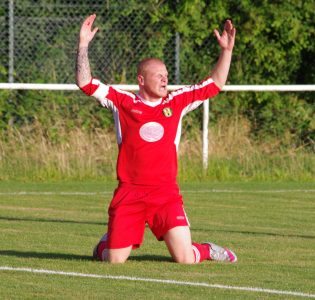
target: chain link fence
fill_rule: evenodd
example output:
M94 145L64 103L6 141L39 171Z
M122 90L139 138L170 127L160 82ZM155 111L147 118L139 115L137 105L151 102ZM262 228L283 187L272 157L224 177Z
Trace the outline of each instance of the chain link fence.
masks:
M190 49L182 44L182 40L172 24L168 22L155 10L162 9L164 1L119 0L115 1L107 0L0 0L0 82L19 83L75 83L75 66L77 47L77 41L81 24L86 17L94 12L98 15L94 25L100 28L90 46L89 56L94 76L110 84L124 83L129 84L136 84L136 68L139 61L146 57L158 57L164 60L168 68L170 84L181 84L200 80L204 74L200 74L200 63L193 66L189 57L181 61L180 57L186 55L184 49ZM25 139L37 138L41 142L33 142L29 144L38 144L45 141L50 145L68 144L69 132L88 132L97 136L99 129L112 129L113 121L109 111L102 109L82 93L75 91L8 90L0 90L0 140L5 140L13 128ZM101 173L114 173L115 167L114 159L112 163L103 163ZM202 111L198 111L199 119L195 120L197 128L201 125ZM206 44L199 49L207 49ZM193 122L191 117L187 127ZM209 64L205 64L207 72ZM173 5L172 0L167 3Z
M1 0L0 5L0 82L19 83L75 83L75 65L77 49L77 41L81 24L86 17L94 12L98 15L94 25L100 28L90 46L89 56L94 76L110 84L136 84L136 68L139 61L146 57L158 57L164 60L168 68L169 74L169 84L179 84L199 81L204 74L200 74L200 64L197 72L193 72L194 68L191 63L191 59L181 60L179 55L185 55L184 47L181 39L171 23L165 22L165 18L161 16L165 1L147 1L135 0L126 2L122 0L113 1L109 0L94 0L90 1L78 0ZM81 93L64 91L42 91L0 90L0 130L9 127L39 122L49 128L53 128L60 119L64 120L66 127L76 126L89 128L109 126L108 114L99 108ZM208 71L208 64L204 65Z
M109 83L135 83L135 72L138 61L144 57L155 56L162 58L168 66L170 79L170 84L179 84L187 79L181 81L182 73L180 58L181 44L179 35L169 26L154 18L154 14L143 1L134 1L126 2L121 0L113 1L95 0L91 1L73 0L49 0L45 1L27 0L2 0L0 6L0 82L36 83L74 83L75 75L75 62L77 39L80 27L85 17L94 12L97 14L96 26L100 29L90 47L90 59L94 75ZM192 74L190 80L200 80L200 73L197 79ZM204 49L208 45L203 45Z

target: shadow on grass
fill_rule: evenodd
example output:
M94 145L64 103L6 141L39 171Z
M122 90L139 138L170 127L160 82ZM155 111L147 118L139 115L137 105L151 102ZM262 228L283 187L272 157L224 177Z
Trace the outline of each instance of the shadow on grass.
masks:
M25 218L7 217L0 217L0 220L13 221L33 222L52 223L62 223L77 224L96 225L101 225L103 226L108 224L105 222L101 222L85 221L71 220L57 219L53 219L35 218Z
M87 261L91 261L95 260L91 257L93 256L83 255L70 254L60 253L49 253L29 251L23 252L24 251L8 250L0 250L0 256L12 256L20 258L26 258L47 259L74 260L83 261L81 260ZM171 258L170 257L155 255L143 255L139 256L132 256L128 259L131 261L137 261L141 262L145 261L156 262L172 262Z
M137 256L130 256L128 260L132 261L136 261L143 262L141 261L156 262L174 262L171 257L166 256L154 255L141 255Z
M73 260L92 260L92 256L82 255L71 254L57 253L47 253L41 252L27 251L25 252L13 250L1 250L0 253L1 256L13 256L21 258L27 258L48 259L52 259Z
M195 229L191 229L191 231L211 232L216 232L233 233L250 235L265 236L283 237L288 238L294 238L311 239L315 239L315 236L309 235L288 234L264 232L244 231L238 230L231 230L211 229L203 229L193 228Z

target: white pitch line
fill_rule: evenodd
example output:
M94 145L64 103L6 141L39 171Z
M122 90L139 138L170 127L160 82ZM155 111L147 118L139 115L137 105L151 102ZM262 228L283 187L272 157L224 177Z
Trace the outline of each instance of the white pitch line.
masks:
M286 189L280 190L236 190L221 189L191 190L184 190L184 189L180 191L183 193L226 193L249 194L272 193L290 193L294 192L301 193L315 193L315 189L296 189L284 190ZM112 195L114 191L94 192L56 192L52 191L42 192L28 191L30 192L24 191L20 191L18 192L0 192L0 196L25 196L29 195L48 196L54 195L69 196L86 196L107 195Z
M43 192L31 192L22 191L18 192L0 192L0 196L8 196L12 195L16 196L33 195L45 196L45 195L49 196L51 195L56 196L54 195L71 196L87 196L102 195L113 194L113 192L55 192L51 191Z
M287 189L277 190L239 190L219 189L215 189L201 190L195 189L197 190L182 190L182 192L193 193L250 193L248 194L255 193L253 194L260 193L278 193L297 192L302 193L300 192L309 193L315 193L315 189L291 189L285 190Z
M282 295L289 296L296 296L306 298L315 298L315 294L311 294L307 293L290 291L269 289L253 287L242 287L225 285L217 284L211 284L203 282L192 282L186 281L168 280L149 278L122 276L105 275L91 274L71 272L58 271L52 270L39 269L27 268L20 268L5 266L0 266L0 270L5 271L21 272L25 272L39 274L57 275L66 276L79 277L90 278L105 279L116 280L135 281L155 283L168 284L188 286L192 286L201 287L221 289L230 290L235 290L249 292L256 292L261 293Z

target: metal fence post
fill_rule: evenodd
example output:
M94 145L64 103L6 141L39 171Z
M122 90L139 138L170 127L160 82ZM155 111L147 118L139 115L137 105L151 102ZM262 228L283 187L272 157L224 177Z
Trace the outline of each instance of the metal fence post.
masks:
M176 32L175 41L175 82L176 84L180 84L180 36L178 32Z
M9 64L8 77L8 81L9 83L13 83L14 81L14 0L10 0L9 3Z
M209 145L208 134L209 116L209 100L207 100L203 102L203 133L202 142L203 142L202 149L203 170L207 170L208 166L208 149Z

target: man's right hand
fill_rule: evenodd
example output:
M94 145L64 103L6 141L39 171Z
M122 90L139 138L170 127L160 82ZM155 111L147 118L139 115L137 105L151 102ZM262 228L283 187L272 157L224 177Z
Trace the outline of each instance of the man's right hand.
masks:
M92 31L92 27L96 17L96 13L92 15L88 16L84 21L82 25L80 30L79 41L79 46L82 47L87 47L91 41L98 30L98 27L95 27Z
M96 13L86 18L83 23L80 30L78 48L76 64L76 82L79 87L82 87L90 83L92 78L90 66L88 56L88 48L89 44L94 37L99 28L95 27L92 31L92 27L96 17Z

